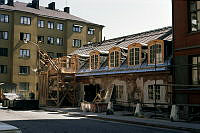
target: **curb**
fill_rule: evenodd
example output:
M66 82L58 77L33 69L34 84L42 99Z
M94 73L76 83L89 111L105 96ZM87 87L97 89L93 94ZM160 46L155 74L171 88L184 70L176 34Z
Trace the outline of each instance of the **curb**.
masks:
M74 114L72 113L59 110L54 110L42 109L46 111L51 111L60 112L67 113L72 116L85 117L94 119L101 120L116 122L124 123L129 124L141 125L151 127L155 127L169 129L177 130L188 131L194 133L200 133L200 129L187 128L183 127L170 126L161 124L154 124L142 122L133 121L123 120L118 119L106 118L95 116L91 116L80 114Z

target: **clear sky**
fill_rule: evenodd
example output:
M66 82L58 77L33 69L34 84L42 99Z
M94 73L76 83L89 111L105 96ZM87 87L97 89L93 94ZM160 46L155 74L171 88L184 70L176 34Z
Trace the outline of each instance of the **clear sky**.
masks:
M40 0L40 5L47 6L51 2L56 2L56 8L62 10L66 5L70 6L71 14L82 18L98 24L104 25L105 27L103 31L103 35L108 39L128 35L154 29L172 25L172 17L171 0ZM27 3L33 0L16 0L18 1Z

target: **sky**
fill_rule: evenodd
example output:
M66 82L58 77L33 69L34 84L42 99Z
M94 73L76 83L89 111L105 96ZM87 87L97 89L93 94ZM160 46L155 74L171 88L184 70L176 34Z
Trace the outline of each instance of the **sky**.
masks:
M109 39L118 37L147 31L172 25L172 15L171 0L40 0L40 5L47 6L51 2L56 2L56 8L62 10L63 10L65 6L69 6L71 14L82 18L94 23L100 24L105 26L103 30L103 37L105 36L106 39ZM33 0L16 0L18 1L27 3Z

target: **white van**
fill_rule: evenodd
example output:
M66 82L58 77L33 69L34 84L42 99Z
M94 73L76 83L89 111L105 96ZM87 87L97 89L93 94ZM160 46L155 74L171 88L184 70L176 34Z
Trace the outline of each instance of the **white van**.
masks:
M0 133L22 133L21 130L16 127L13 126L5 123L0 122Z

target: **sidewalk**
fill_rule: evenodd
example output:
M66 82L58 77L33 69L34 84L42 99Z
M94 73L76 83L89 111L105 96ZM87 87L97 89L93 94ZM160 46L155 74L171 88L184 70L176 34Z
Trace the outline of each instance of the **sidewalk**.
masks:
M165 120L155 119L139 118L132 116L126 116L122 115L128 112L117 111L119 112L114 112L114 115L106 115L106 113L99 113L87 112L83 112L78 108L56 108L42 107L41 109L48 111L53 111L57 112L66 113L70 115L84 117L86 117L101 120L111 121L115 122L119 122L124 123L141 125L155 127L171 129L181 130L188 131L192 131L193 133L198 132L200 132L200 124L191 123L183 122L173 122ZM130 112L129 113L130 115Z

